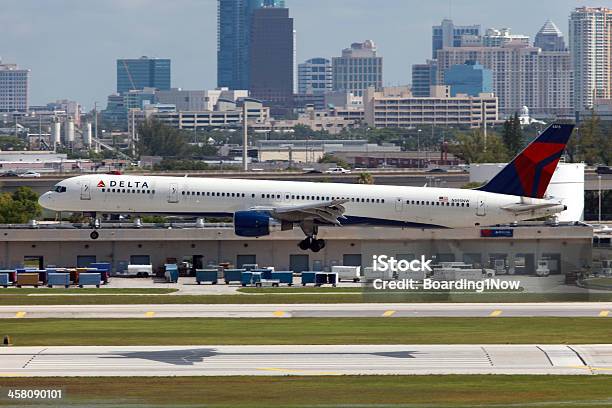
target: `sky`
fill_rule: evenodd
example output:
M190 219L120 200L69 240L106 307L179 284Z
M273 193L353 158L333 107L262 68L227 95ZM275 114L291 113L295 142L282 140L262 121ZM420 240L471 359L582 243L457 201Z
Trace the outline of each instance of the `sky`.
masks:
M37 105L61 99L75 100L90 109L96 100L100 106L105 106L107 96L116 90L116 58L136 58L142 56L172 58L172 86L187 89L208 89L216 87L216 0L0 0L0 57L4 63L16 63L31 70L30 104ZM384 59L383 81L385 85L410 84L411 65L431 57L431 26L450 16L457 25L481 24L483 29L509 27L514 33L534 36L547 19L552 19L567 37L568 15L574 7L591 6L611 6L609 0L318 0L286 0L297 34L297 63L316 56L333 57L354 42L373 39Z

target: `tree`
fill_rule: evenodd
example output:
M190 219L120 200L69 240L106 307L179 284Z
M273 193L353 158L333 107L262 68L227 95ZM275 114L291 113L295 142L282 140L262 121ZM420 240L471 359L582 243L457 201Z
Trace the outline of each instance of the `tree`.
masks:
M580 123L578 131L576 132L575 153L577 159L591 165L599 163L611 163L612 155L610 151L612 148L612 144L610 136L606 135L599 117L592 111L590 117Z
M40 216L41 212L41 208L38 204L38 195L28 187L20 187L13 193L4 193L0 195L0 223L4 224L19 223L25 223Z
M523 146L523 139L522 130L519 117L516 112L515 115L509 119L505 121L503 125L502 138L503 142L506 147L509 154L513 157L517 155L521 150Z
M348 163L344 160L333 155L328 153L326 153L320 158L318 162L321 163L328 163L335 164L339 167L347 168L350 167Z
M188 149L187 140L181 131L177 129L168 126L159 121L153 119L149 119L142 123L138 128L139 139L137 146L138 155L170 157L180 157L184 155Z
M479 130L468 133L460 134L457 138L456 143L450 146L450 151L456 156L469 163L500 162L507 162L509 156L506 148L500 137L493 133L489 133L487 137L486 148L483 133Z
M365 184L369 185L374 184L374 178L371 173L365 172L363 172L359 174L358 183L361 184Z

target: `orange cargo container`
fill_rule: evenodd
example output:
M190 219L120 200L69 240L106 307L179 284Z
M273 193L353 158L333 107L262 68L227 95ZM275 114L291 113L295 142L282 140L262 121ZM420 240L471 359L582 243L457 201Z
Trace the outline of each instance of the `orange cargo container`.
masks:
M27 285L37 287L40 283L39 278L39 274L37 273L18 273L17 276L17 281L16 285L19 289L22 285Z

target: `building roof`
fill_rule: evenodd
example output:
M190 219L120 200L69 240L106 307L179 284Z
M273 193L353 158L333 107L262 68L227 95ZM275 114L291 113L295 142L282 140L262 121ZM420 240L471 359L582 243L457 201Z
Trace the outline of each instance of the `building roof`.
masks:
M559 36L563 36L562 32L559 29L551 20L547 20L540 30L539 30L538 34L544 34L551 35L553 34Z

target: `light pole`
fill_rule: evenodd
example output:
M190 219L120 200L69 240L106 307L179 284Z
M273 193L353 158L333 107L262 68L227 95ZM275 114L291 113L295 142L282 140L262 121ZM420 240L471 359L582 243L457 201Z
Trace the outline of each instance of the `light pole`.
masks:
M420 167L420 134L422 131L422 129L418 129L417 132L417 160L418 168L420 169L421 165Z
M598 222L601 223L601 209L602 211L601 204L601 182L602 176L600 175L598 175Z

